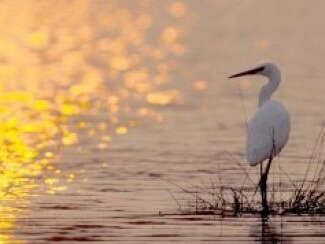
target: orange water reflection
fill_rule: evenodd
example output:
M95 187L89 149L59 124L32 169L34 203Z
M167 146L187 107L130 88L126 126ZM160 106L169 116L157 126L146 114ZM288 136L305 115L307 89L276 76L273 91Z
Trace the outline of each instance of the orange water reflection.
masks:
M38 1L6 0L1 3L0 18L0 79L1 83L0 96L0 199L2 203L0 210L0 233L4 233L14 228L15 222L21 214L21 207L28 207L28 197L35 188L42 184L46 185L48 193L53 194L59 191L64 191L77 176L72 172L61 172L60 167L53 164L62 145L72 145L78 143L78 133L71 129L67 122L69 118L86 112L93 113L100 111L107 111L109 115L106 122L95 128L89 127L88 121L82 121L75 127L88 131L89 136L98 136L98 131L102 131L98 144L99 149L107 148L115 135L126 135L130 128L138 125L137 118L147 117L159 122L164 118L155 110L154 106L162 106L181 102L182 93L176 89L166 89L165 85L169 80L169 75L175 68L172 57L185 54L186 49L182 42L184 31L177 21L185 18L188 11L183 1L165 1L166 13L174 20L161 26L158 33L153 37L148 35L148 30L156 23L151 11L153 0L137 1L58 0ZM121 120L122 115L135 110L135 118L129 121ZM0 234L0 243L14 243L8 235ZM201 82L196 85L197 90L203 90L205 85Z

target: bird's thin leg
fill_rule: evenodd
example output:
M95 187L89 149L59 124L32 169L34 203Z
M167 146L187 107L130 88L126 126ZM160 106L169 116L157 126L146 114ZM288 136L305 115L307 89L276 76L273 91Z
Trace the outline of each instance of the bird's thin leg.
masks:
M269 209L268 210L267 193L267 180L268 176L272 161L273 161L273 157L275 154L275 150L276 150L275 146L274 135L274 130L273 128L272 144L273 142L272 148L268 162L265 170L261 177L260 184L261 193L262 201L262 206L263 208L262 213L264 217L267 216Z
M262 176L263 174L263 166L262 165L263 161L259 163L260 167L260 178L259 182L256 186L254 193L254 195L255 195L259 188L260 188Z
M260 165L260 178L259 183L257 187L259 187L261 191L262 203L263 201L264 196L262 188L263 172L263 168L262 163L264 162L261 162Z
M273 160L273 157L270 157L268 163L266 167L266 169L262 176L260 181L260 185L262 201L262 205L263 209L262 212L264 215L265 217L268 213L268 209L267 194L267 180L271 164Z
M266 204L267 201L265 193L266 191L266 180L264 172L261 176L259 184L261 196L263 211L264 211Z

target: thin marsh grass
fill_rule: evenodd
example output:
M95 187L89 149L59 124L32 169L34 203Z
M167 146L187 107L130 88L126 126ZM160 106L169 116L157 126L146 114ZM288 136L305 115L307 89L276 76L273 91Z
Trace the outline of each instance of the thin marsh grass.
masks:
M249 173L242 165L238 164L239 169L244 173L245 179L241 186L233 185L224 182L222 173L217 175L216 179L212 179L208 182L197 186L193 186L185 188L181 186L176 185L184 195L181 199L172 194L173 199L177 202L179 212L183 214L206 214L234 216L238 216L246 214L262 214L264 217L270 215L285 215L289 214L300 215L318 215L325 214L325 193L324 189L325 183L325 160L324 156L325 130L325 125L323 125L318 135L309 158L307 159L306 168L302 178L294 180L286 172L281 170L286 179L271 182L268 183L267 192L268 200L266 204L261 199L259 192L260 185L252 180Z

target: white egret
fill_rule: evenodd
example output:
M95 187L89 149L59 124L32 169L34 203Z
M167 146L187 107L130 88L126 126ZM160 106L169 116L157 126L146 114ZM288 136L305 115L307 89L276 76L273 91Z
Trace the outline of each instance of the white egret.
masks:
M266 63L253 69L230 76L230 78L240 77L246 75L253 75L258 74L266 77L269 79L267 84L262 87L259 94L258 109L248 123L246 146L246 157L251 166L261 165L261 179L259 184L261 189L263 207L267 207L266 192L266 185L267 177L273 157L279 154L282 149L286 144L288 140L290 131L290 116L286 108L282 104L277 101L270 99L272 95L277 89L281 80L281 73L275 64L270 63ZM267 159L269 160L265 172L262 174L262 162Z

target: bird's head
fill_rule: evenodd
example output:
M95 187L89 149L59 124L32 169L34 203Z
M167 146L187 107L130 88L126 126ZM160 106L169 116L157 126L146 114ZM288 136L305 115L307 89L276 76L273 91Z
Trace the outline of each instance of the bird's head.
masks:
M280 72L278 68L275 64L271 63L265 63L263 64L258 66L252 69L250 69L246 71L235 74L227 78L234 78L243 76L248 75L261 75L267 77L272 77L280 75Z

